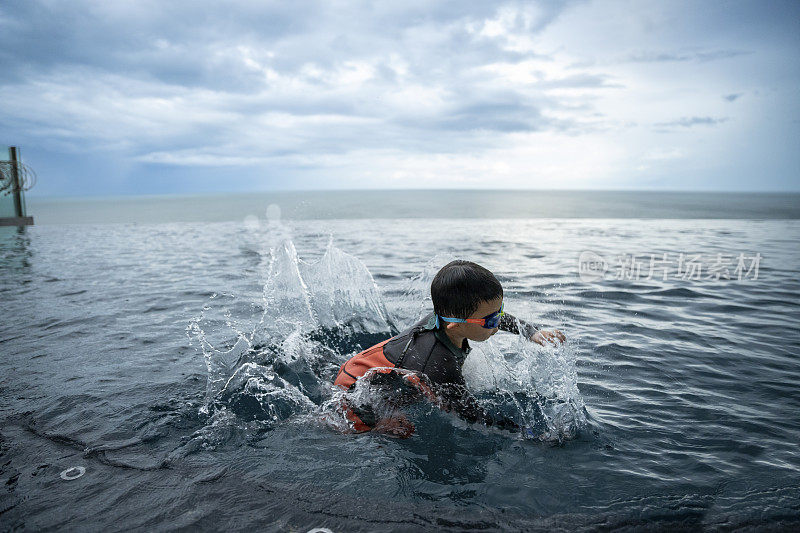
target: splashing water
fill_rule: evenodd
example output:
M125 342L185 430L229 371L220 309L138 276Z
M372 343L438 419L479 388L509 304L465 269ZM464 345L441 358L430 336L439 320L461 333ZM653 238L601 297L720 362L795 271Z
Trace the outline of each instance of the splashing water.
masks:
M325 254L316 263L307 263L299 259L292 240L287 240L268 250L269 258L261 300L249 302L232 294L215 294L186 330L191 340L196 341L205 358L208 373L204 414L213 414L221 410L231 410L241 419L259 421L264 428L315 409L329 396L330 385L343 355L390 336L393 327L374 280L365 265L356 258L338 249L329 241Z
M488 404L502 411L510 410L519 413L521 423L534 428L540 440L557 443L574 438L586 422L584 402L577 386L576 358L578 351L572 340L560 346L539 346L520 335L515 337L510 336L490 339L475 348L465 362L463 373L469 387L485 400Z
M576 361L579 347L571 340L560 346L541 346L531 342L522 335L514 336L501 333L482 343L472 343L473 350L466 360L463 369L464 376L470 389L476 393L485 407L516 419L519 423L535 428L541 440L559 443L573 438L586 423L585 406L577 385ZM411 310L413 319L408 324L415 322L432 308L429 291L431 281L441 267L455 258L452 254L440 253L431 259L418 275L409 280L404 291L405 310Z
M323 257L311 264L299 258L293 242L287 239L269 249L262 296L252 301L230 294L215 294L186 331L204 355L208 373L204 410L216 431L205 428L196 435L206 443L217 443L230 424L242 423L266 431L281 422L316 417L343 431L349 426L339 407L344 396L356 405L369 404L379 415L396 416L399 405L369 387L365 379L347 394L331 386L339 365L349 356L398 332L396 324L409 324L429 310L428 286L439 267L450 259L444 256L434 258L422 273L410 280L392 319L369 269L357 258L337 249L330 239ZM536 425L543 440L560 442L573 437L584 422L582 399L578 391L575 364L576 349L570 344L557 348L541 348L521 338L507 337L502 343L493 339L475 347L464 366L465 379L488 410L501 411L527 425Z
M433 306L430 294L430 285L437 272L446 264L457 258L453 254L443 252L436 255L427 262L420 273L408 280L403 290L403 298L395 310L397 323L402 325L402 330L415 323L425 315L432 310Z

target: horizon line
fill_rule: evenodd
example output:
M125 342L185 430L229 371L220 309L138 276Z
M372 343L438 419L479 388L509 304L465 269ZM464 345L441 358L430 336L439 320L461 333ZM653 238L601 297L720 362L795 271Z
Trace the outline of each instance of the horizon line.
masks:
M531 188L353 188L332 188L328 189L281 189L238 191L169 192L165 193L124 193L102 194L49 194L39 195L34 193L26 192L26 199L52 199L67 198L76 199L182 197L234 196L239 195L282 193L336 193L359 192L411 192L415 191L438 192L535 192L562 193L623 193L682 194L785 194L800 195L800 190L782 189L760 190L678 189L585 188L580 189Z

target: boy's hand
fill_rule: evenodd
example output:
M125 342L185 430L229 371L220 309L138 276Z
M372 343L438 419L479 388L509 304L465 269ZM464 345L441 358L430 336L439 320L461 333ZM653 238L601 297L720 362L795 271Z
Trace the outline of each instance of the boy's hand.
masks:
M540 330L535 333L530 340L544 346L547 341L555 346L561 343L565 342L566 339L563 333L558 330L548 331L544 330Z
M394 417L386 418L378 421L373 430L390 436L402 438L404 439L412 436L415 430L415 426L404 416L400 415Z

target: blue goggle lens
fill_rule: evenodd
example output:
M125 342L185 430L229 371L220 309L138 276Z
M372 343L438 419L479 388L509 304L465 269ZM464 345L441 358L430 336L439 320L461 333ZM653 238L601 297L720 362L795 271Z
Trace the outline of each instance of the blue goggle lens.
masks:
M492 329L493 328L498 327L501 317L501 313L496 313L485 319L485 323L484 327Z
M492 329L498 327L500 321L503 314L503 309L504 305L502 302L500 311L496 312L484 317L485 323L483 327L488 329Z

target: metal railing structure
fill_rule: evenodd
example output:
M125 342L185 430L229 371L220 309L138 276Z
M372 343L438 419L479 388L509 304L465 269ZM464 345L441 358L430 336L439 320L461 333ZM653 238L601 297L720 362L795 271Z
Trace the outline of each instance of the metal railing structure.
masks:
M0 226L21 226L33 224L33 216L27 216L23 192L28 190L35 185L37 177L34 171L20 161L17 147L9 147L9 160L0 162L0 203L8 201L6 197L10 196L13 203L13 216L3 216L0 212Z

